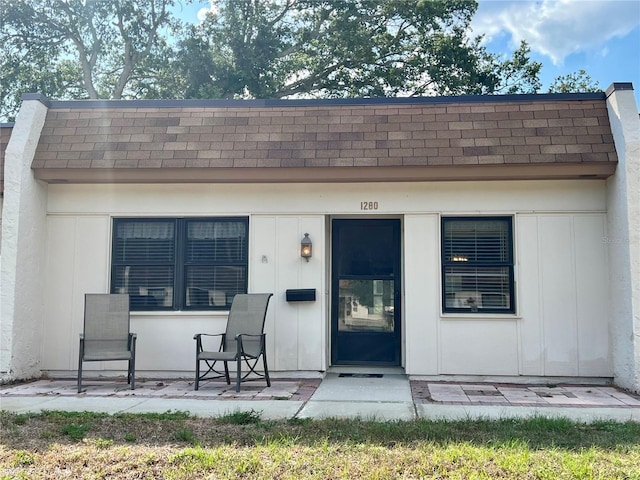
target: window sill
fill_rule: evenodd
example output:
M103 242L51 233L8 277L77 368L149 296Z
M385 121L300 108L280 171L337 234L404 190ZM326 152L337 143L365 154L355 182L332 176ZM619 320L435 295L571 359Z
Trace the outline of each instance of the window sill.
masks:
M181 317L185 318L190 317L201 317L205 316L210 317L227 317L229 313L229 310L187 310L189 311L181 310L160 310L158 311L134 311L130 312L131 318L164 317Z
M522 316L518 314L514 314L510 313L509 314L487 313L441 313L440 316L441 320L510 320L518 320L522 318Z

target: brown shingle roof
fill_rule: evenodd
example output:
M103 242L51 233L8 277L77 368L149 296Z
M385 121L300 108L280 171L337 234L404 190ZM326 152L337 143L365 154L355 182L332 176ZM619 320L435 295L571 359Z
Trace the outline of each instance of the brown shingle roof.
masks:
M304 104L280 102L272 106L256 102L219 102L210 106L191 101L172 104L148 102L103 102L104 106L89 108L82 102L51 102L32 167L38 177L46 180L97 181L250 181L261 178L268 182L287 178L296 170L302 179L366 180L401 179L446 179L465 178L471 172L479 178L501 177L500 172L509 172L509 178L529 178L535 169L543 179L553 169L566 177L595 176L603 178L613 173L617 160L604 97L542 95L504 98L494 97L429 101L421 98L414 103L364 100L336 104L308 101Z

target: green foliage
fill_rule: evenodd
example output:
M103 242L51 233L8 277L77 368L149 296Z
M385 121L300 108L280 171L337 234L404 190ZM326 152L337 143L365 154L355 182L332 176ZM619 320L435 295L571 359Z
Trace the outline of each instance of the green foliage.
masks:
M185 428L181 428L175 432L174 439L195 445L198 442L192 430Z
M203 24L193 27L182 41L179 65L187 82L186 97L231 97L278 98L295 96L330 97L479 94L529 92L537 90L540 85L537 78L541 65L530 60L528 46L523 43L510 60L489 54L478 39L469 39L470 23L477 7L475 0L438 1L392 0L339 0L286 2L281 0L221 0L216 14L211 13Z
M562 76L556 77L554 81L550 86L549 93L583 93L598 92L602 91L598 81L594 81L591 77L585 70L582 69L577 72L572 73Z
M85 436L90 427L88 424L69 423L62 426L61 429L61 433L66 436L72 439L77 440L82 440Z
M41 417L45 417L55 422L61 422L71 420L86 423L101 419L108 418L109 414L105 413L86 411L79 412L69 411L59 411L55 410L49 411L46 410L41 413L33 415L34 418Z
M238 411L227 414L218 418L218 423L224 424L241 425L256 424L261 422L261 412L252 409L249 411Z
M113 446L115 442L111 439L107 439L99 438L97 439L96 439L92 442L95 446L96 448L101 449L107 449Z
M490 54L479 38L470 38L470 25L477 8L476 0L217 0L216 9L201 24L186 26L171 13L177 0L4 0L0 9L0 42L4 50L0 62L0 119L12 120L24 94L38 92L55 99L253 98L314 98L535 93L541 88L539 76L542 65L530 59L530 49L524 41L510 56ZM591 91L600 87L582 71L556 79L550 91Z
M16 467L25 466L31 465L35 463L35 455L30 452L23 450L19 450L15 452L15 457L14 464Z
M11 116L20 100L21 93L38 92L54 98L142 98L149 90L163 70L169 51L167 35L180 26L171 16L170 9L175 0L4 0L0 14L0 42L3 46L3 55L0 61L0 99L2 116Z
M15 425L25 425L30 417L32 415L26 414L17 414L12 420Z
M129 413L120 413L112 415L114 418L126 420L142 419L147 421L156 420L160 421L163 420L169 421L180 420L185 420L193 417L188 411L169 410L162 413L156 413L152 412L148 413L133 414Z

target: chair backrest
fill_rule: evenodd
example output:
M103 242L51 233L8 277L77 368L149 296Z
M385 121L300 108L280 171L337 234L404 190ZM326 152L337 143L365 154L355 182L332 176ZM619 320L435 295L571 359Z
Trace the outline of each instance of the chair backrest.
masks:
M85 294L84 330L85 346L85 353L94 354L102 352L126 352L128 348L128 340L130 329L129 294Z
M226 335L225 350L235 350L236 346L235 336L239 334L258 335L263 333L264 325L269 301L272 295L270 292L265 294L236 294L232 303L228 319L226 330ZM254 356L260 354L260 346L259 339L243 339L243 345L245 353Z

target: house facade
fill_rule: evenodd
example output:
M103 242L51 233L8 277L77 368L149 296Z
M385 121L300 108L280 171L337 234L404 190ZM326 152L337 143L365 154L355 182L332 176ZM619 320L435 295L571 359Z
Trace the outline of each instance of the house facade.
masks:
M640 391L640 122L631 84L614 84L603 94L535 95L393 99L222 101L51 101L39 95L27 95L14 125L0 129L5 139L0 287L2 323L0 370L3 380L72 374L77 367L78 335L82 330L84 293L119 292L131 294L132 328L138 335L137 370L144 376L191 376L194 369L194 333L223 331L230 302L238 292L274 292L266 321L267 355L271 371L300 374L341 365L402 367L411 376L521 379L547 381L560 378L610 379L623 388ZM91 365L103 375L113 374L113 362ZM302 240L311 242L310 257L301 255Z

